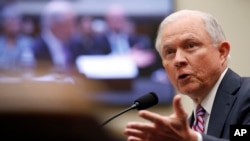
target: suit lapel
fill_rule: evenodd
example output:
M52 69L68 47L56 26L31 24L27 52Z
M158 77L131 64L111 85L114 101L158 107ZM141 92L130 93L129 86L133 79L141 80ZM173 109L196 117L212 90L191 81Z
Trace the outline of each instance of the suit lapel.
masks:
M236 97L236 95L233 95L235 91L236 91L239 89L240 85L240 76L239 76L231 70L229 69L223 79L219 87L213 104L212 111L210 117L207 134L212 135L218 137L220 137L221 134L226 120L227 119L230 112L233 104Z
M189 125L192 129L193 124L195 120L194 115L194 111L192 111L192 113L188 120L189 120Z

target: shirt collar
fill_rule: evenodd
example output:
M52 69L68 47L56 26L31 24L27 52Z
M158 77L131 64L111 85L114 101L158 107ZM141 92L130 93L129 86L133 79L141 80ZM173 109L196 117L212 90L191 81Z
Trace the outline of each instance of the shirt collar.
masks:
M210 115L211 113L213 102L215 98L216 94L217 91L220 84L228 69L227 67L223 72L218 80L209 93L201 103L201 105L206 111L206 113ZM194 102L195 107L197 106Z
M42 33L42 37L45 41L46 42L49 44L51 43L55 43L60 44L60 43L59 39L56 38L50 30L44 30Z

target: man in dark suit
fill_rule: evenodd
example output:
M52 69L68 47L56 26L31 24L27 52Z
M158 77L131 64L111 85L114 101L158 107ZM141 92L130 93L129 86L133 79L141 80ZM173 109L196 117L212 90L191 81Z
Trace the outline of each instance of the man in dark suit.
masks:
M156 68L156 56L157 54L152 45L151 40L149 37L143 34L138 34L135 30L134 24L133 21L130 21L127 16L125 11L121 5L119 5L113 4L115 5L110 5L106 13L105 18L107 24L107 28L105 32L104 31L103 36L99 36L98 42L99 46L100 46L105 50L105 54L114 54L118 55L123 54L131 55L131 58L134 59L135 64L137 65L140 73L140 75L147 76L149 76L151 72L157 69L158 69L158 65Z
M74 41L78 43L81 55L104 55L110 53L111 51L109 47L109 46L101 44L103 43L102 38L104 37L99 35L103 32L99 33L96 31L98 27L94 26L94 18L91 16L81 16L80 18L79 16L79 20L77 23L77 32L74 37Z
M137 122L129 123L125 129L125 134L128 135L128 141L140 141L144 140L151 141L216 141L229 140L230 136L230 125L235 125L250 124L250 78L241 77L228 67L228 60L230 49L230 44L226 39L221 27L213 16L199 11L189 10L182 10L172 14L163 20L160 26L156 42L156 48L162 59L162 63L168 75L171 82L180 93L186 95L192 99L194 106L199 108L195 108L191 116L188 121L188 115L181 103L181 99L180 95L176 95L173 101L174 113L169 116L164 116L148 111L140 111L139 115L152 123L141 123Z
M75 43L73 39L76 16L70 2L60 1L53 1L48 3L45 7L43 12L41 15L41 33L35 42L34 47L34 51L36 60L39 68L44 66L58 70L62 71L66 71L70 70L74 67L76 58L79 54L77 43Z

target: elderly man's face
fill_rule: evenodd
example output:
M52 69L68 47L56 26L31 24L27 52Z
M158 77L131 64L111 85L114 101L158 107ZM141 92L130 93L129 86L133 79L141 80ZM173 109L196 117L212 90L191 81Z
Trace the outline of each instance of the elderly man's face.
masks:
M53 24L52 28L52 32L53 32L55 36L61 40L67 41L68 40L71 38L75 31L75 25L76 19L74 18L76 18L74 14L72 13L68 13L66 14L65 14L62 20L63 21L59 21Z
M4 29L6 34L11 35L15 35L19 33L20 31L20 23L21 25L20 17L14 16L11 17L10 15L10 17L6 17L4 23Z
M202 20L196 16L190 16L188 17L184 17L180 19L165 26L163 33L161 37L161 50L162 62L165 69L172 83L181 93L186 94L192 97L196 97L198 93L198 95L206 95L217 81L225 65L226 57L224 57L219 48L215 48L212 43L211 39L209 35L205 29L205 26Z

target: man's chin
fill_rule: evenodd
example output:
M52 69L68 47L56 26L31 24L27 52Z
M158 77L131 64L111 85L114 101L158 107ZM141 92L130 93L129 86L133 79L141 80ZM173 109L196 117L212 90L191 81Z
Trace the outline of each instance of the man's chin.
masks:
M183 94L188 96L191 95L195 94L195 91L197 91L197 87L196 87L193 85L186 85L185 87L181 87L179 88L179 92Z

